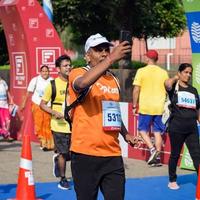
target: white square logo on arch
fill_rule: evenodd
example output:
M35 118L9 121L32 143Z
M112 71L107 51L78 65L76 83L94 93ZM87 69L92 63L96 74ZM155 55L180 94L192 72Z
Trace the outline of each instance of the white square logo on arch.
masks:
M27 86L27 62L26 53L24 52L12 52L12 62L13 70L12 75L13 87L16 88L26 88Z
M47 65L49 67L50 73L51 74L57 74L57 71L55 67L55 61L61 54L61 48L59 47L37 47L36 50L36 68L37 66L36 73L38 74L40 73L40 69L42 65Z
M42 50L42 63L44 64L48 64L46 65L50 64L54 64L55 58L55 50Z
M46 37L49 38L53 38L54 36L54 30L51 28L47 28L45 34L46 32Z
M38 18L29 18L29 28L32 29L38 29L39 27L39 22Z
M29 6L35 6L35 1L33 0L29 0L28 3Z

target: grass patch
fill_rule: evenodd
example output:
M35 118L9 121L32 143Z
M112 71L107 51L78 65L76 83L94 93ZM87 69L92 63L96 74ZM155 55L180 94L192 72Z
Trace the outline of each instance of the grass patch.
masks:
M0 70L10 70L10 65L2 65L4 66L0 66Z

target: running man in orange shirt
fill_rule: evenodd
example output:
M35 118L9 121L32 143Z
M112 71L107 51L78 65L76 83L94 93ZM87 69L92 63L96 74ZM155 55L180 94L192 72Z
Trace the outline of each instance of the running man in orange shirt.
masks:
M69 76L69 94L71 103L77 98L78 94L86 88L89 88L89 91L82 103L73 109L73 118L71 145L71 166L75 189L78 200L93 200L97 199L98 190L100 189L103 195L106 200L120 200L124 199L125 189L125 177L124 166L121 154L121 150L119 144L118 136L120 131L126 141L133 144L135 141L128 133L121 120L119 104L120 97L119 92L119 84L117 80L108 69L116 61L124 57L126 53L131 52L131 47L127 41L121 43L110 52L110 46L112 45L106 38L99 34L95 34L88 38L85 45L85 58L89 65L85 68L81 68L73 69Z

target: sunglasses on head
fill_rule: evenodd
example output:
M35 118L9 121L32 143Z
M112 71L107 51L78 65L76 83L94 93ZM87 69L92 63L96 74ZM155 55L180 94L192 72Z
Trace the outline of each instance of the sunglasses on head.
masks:
M104 52L102 51L109 52L110 52L110 47L108 46L95 46L97 47L93 47L94 51L99 52Z

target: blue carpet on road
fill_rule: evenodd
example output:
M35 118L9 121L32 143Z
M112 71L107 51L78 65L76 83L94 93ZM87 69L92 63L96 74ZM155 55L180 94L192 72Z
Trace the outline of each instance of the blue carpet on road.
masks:
M125 200L183 200L193 200L195 199L197 175L195 174L188 175L178 175L178 182L181 187L179 190L174 191L167 188L168 181L168 177L164 176L160 177L156 177L136 178L126 180L126 189ZM57 182L52 182L50 183L36 183L35 186L36 194L37 198L40 198L46 200L61 200L65 199L74 200L76 199L75 194L73 187L73 182L70 182L72 189L70 190L61 190L57 188ZM4 200L16 197L16 184L5 184L0 186L0 200ZM99 192L98 200L103 200L102 194Z

